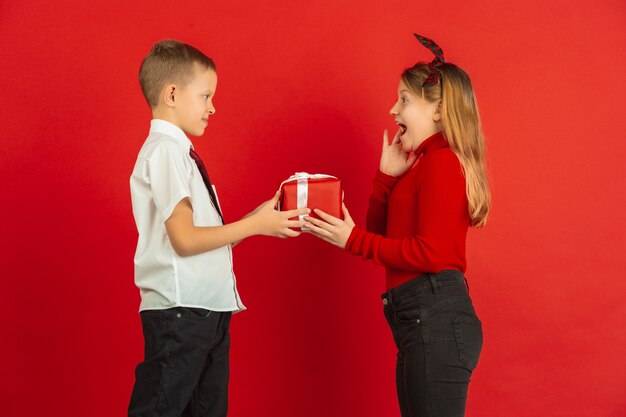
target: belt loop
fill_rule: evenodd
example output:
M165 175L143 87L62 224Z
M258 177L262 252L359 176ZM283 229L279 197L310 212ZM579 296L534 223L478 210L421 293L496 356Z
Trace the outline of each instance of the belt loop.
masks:
M436 274L429 274L429 277L433 291L435 294L439 293L439 286L436 280L435 275Z

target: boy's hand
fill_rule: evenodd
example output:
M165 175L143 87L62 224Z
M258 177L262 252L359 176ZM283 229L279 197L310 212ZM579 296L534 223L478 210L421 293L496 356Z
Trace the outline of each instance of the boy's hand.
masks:
M305 222L297 220L289 220L289 218L297 217L300 215L310 213L310 209L304 208L281 212L275 209L279 200L280 192L279 190L273 198L263 203L252 212L247 215L250 220L254 222L256 233L261 235L272 236L283 238L300 236L301 232L289 228L301 228Z
M344 249L355 224L350 215L346 206L342 202L342 208L345 219L345 221L330 215L318 209L314 209L314 212L324 220L319 220L309 216L305 217L306 221L305 226L310 229L312 234L332 244Z
M401 129L399 129L393 139L390 145L388 141L388 133L385 128L383 138L383 144L380 162L380 171L385 174L395 177L400 176L410 169L417 159L415 152L407 153L403 150L401 140L400 142Z
M242 219L246 219L246 218L250 217L258 212L267 202L264 202L256 208L251 212L245 215Z

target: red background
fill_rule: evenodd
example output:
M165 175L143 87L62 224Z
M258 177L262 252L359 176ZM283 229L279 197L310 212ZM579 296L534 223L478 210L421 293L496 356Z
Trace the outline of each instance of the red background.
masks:
M147 134L150 116L137 82L138 65L154 41L170 37L194 44L216 60L218 67L217 111L204 137L193 139L216 183L227 220L234 221L271 196L280 182L296 171L334 174L344 181L347 204L357 222L363 225L371 180L377 166L383 128L395 128L389 114L402 68L432 56L410 35L414 30L440 42L448 60L464 67L473 78L487 136L493 205L488 227L468 234L468 275L475 307L484 323L485 346L470 388L467 416L626 416L626 345L623 266L626 237L624 161L626 5L622 0L549 1L365 2L354 1L258 2L247 1L115 2L3 1L0 7L0 87L2 94L0 163L2 236L2 314L0 402L3 416L124 416L143 344L133 277L133 257L137 236L130 205L129 178L138 151ZM287 241L257 236L235 248L235 265L240 291L249 310L234 317L232 328L231 416L398 416L394 384L394 345L382 314L383 270L309 236Z

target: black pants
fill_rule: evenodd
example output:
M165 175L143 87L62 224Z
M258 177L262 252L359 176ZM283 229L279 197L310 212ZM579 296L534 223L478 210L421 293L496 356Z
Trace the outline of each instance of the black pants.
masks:
M426 274L393 288L382 294L385 315L391 329L398 350L396 372L397 393L402 417L460 417L464 415L468 386L471 374L477 364L483 342L482 327L469 296L464 275L460 271L446 270L435 274Z
M129 406L128 417L222 417L227 415L228 399L229 359L229 347L230 343L229 326L232 312L217 312L196 308L177 307L172 309L141 311L141 316L145 345L145 359L135 368L136 379Z

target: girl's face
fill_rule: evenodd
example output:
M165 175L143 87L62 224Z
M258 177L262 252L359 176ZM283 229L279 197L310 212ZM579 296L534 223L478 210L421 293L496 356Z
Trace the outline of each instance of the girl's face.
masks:
M403 150L407 152L415 151L424 140L443 129L441 121L440 100L433 102L429 102L414 94L401 79L398 88L398 99L390 110L390 114L395 117L395 121L402 131L400 138Z

